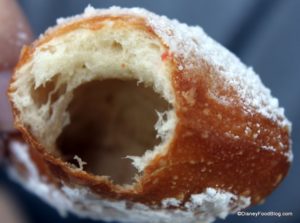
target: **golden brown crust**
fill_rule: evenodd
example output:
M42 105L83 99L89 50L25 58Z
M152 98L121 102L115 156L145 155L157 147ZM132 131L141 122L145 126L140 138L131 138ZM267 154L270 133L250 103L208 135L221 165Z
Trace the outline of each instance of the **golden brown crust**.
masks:
M207 187L223 189L238 195L250 196L252 204L260 203L281 181L287 173L289 166L287 159L277 150L273 152L260 149L266 139L277 149L277 142L271 138L280 134L283 145L289 145L289 134L287 129L279 126L274 122L257 113L253 115L245 114L238 99L235 107L227 107L217 103L208 96L208 90L213 82L222 84L222 80L215 75L213 79L209 74L217 71L205 61L201 61L204 65L195 70L176 70L172 75L172 83L176 98L176 110L178 121L172 142L166 154L155 158L146 168L139 182L130 188L125 188L115 185L104 177L95 176L84 171L76 170L64 162L60 158L48 153L29 131L18 120L18 111L12 103L17 126L30 146L30 154L33 161L39 169L41 175L47 176L48 180L58 186L63 182L68 185L73 185L87 187L104 198L115 199L124 199L152 205L160 205L163 198L173 197L186 201L193 194L201 193ZM122 16L114 17L107 16L83 19L48 31L46 35L28 47L24 48L16 70L28 61L37 47L54 38L79 28L92 29L101 29L101 21L106 20L118 20L118 24L127 23L152 35L156 35L154 30L146 24L142 17ZM253 124L263 126L263 131L255 141L252 134L245 136L242 131L246 128L245 123L252 129L258 128ZM161 56L163 60L168 59L176 68L180 61L179 56L167 53ZM229 131L233 132L240 137L238 141L223 134ZM234 89L224 91L233 99L238 97ZM15 91L11 86L9 92ZM188 77L183 74L190 73Z

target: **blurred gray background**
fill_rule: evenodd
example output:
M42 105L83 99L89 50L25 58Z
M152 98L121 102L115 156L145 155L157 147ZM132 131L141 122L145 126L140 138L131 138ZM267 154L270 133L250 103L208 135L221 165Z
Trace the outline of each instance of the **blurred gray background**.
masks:
M293 211L293 217L239 217L235 215L229 217L225 220L218 220L217 223L227 222L234 223L242 222L247 223L300 223L300 186L299 165L300 159L298 148L300 144L299 138L300 130L300 105L299 101L300 91L300 53L300 0L208 0L204 1L172 0L102 0L95 1L81 0L19 0L20 3L32 26L36 36L44 32L47 27L54 25L57 17L63 17L81 13L88 4L101 8L115 5L127 7L138 6L143 7L159 14L163 14L191 25L201 25L207 33L235 53L249 66L253 66L256 72L260 74L261 78L265 85L272 89L272 94L278 98L281 104L286 110L286 114L293 124L293 138L294 160L288 176L274 193L262 205L249 209L253 211ZM34 196L28 193L5 177L0 177L0 183L7 186L17 199L28 218L29 222L57 223L74 222L94 222L92 221L79 219L72 215L63 220L56 212Z

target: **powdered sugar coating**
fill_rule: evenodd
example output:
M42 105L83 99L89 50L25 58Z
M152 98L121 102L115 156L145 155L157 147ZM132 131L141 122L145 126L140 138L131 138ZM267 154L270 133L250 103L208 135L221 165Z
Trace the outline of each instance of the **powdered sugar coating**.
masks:
M234 213L240 210L249 206L252 200L248 197L233 195L232 193L212 188L207 188L203 193L197 194L192 195L190 201L185 204L186 207L191 210L203 213L203 218L211 218L211 221L214 221L216 216L222 219L225 219L229 213Z
M207 188L203 193L191 195L191 199L184 204L186 210L180 209L167 209L170 207L178 207L182 202L174 198L168 198L162 201L162 208L152 209L140 203L133 203L130 205L125 201L113 201L100 198L88 189L79 187L73 188L64 184L60 189L48 182L44 181L30 157L28 145L18 142L13 141L10 145L10 149L14 156L28 171L27 180L23 179L15 169L11 168L9 173L15 180L19 182L28 190L32 192L41 198L51 206L57 210L62 216L66 216L70 212L75 214L80 217L90 218L96 220L114 221L136 223L160 223L169 222L180 223L182 222L191 223L200 221L204 223L212 223L217 217L224 218L230 213L234 213L250 205L250 198L242 196L237 196L231 193L212 188Z
M279 106L278 100L271 95L271 91L263 85L258 75L254 72L252 68L244 65L237 57L211 38L198 26L189 26L174 19L171 20L164 16L159 16L144 9L140 8L129 8L112 7L108 9L96 9L89 5L85 10L83 14L72 17L58 19L57 22L60 25L80 19L96 16L108 15L112 16L116 15L131 15L143 17L145 20L169 47L173 53L182 59L182 64L178 64L178 70L191 69L198 64L190 58L203 59L217 71L217 75L221 75L225 81L224 85L234 87L243 103L243 108L246 113L250 113L257 112L284 127L291 129L291 124L284 114L284 109ZM216 99L220 98L224 101L229 101L232 99L219 95L217 91L212 93Z
M277 150L272 146L262 146L261 149L274 152Z
M196 194L191 195L190 200L183 204L186 209L195 213L199 213L198 220L201 222L213 222L217 218L225 219L228 215L236 212L247 207L251 204L251 197L238 196L226 191L208 187L202 193ZM167 198L162 201L163 207L178 207L182 202L175 198Z

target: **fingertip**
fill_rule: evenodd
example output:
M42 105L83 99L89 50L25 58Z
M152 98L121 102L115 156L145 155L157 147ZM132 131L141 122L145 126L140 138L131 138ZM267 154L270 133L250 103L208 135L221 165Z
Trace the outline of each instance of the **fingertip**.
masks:
M19 56L21 49L23 45L28 44L32 41L33 35L28 22L21 9L18 4L14 1L10 0L0 0L1 5L0 10L0 23L2 24L0 27L0 70L6 70L12 69L15 65Z

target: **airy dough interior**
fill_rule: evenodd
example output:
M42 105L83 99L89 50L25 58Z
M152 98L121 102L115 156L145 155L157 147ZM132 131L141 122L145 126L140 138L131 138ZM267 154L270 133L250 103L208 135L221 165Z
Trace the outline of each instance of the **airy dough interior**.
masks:
M75 161L73 156L78 155L87 164L84 169L95 174L110 176L116 183L130 183L136 173L136 169L131 164L131 160L126 158L128 155L133 156L142 156L146 150L152 148L160 143L160 139L156 137L156 133L154 126L158 118L157 112L163 112L169 108L168 103L150 88L139 85L138 87L136 81L125 81L114 79L109 79L102 81L92 81L79 86L74 92L74 96L67 110L70 115L70 123L64 129L57 140L57 148L62 154L64 158L70 162Z
M135 168L141 172L157 154L165 152L171 139L176 123L176 117L174 109L174 96L170 79L171 65L161 59L166 50L160 40L143 31L124 25L116 30L113 23L107 22L104 27L98 30L78 29L65 34L41 45L36 49L31 60L16 71L16 80L12 85L16 90L11 95L16 108L20 111L19 121L29 128L38 141L50 152L70 162L74 162L73 158L76 154L86 163L83 169L99 175L109 175L117 184L131 183L136 170L129 164L131 160Z

